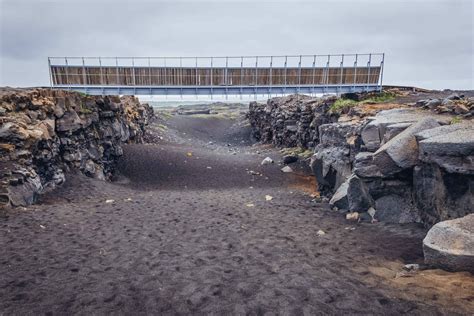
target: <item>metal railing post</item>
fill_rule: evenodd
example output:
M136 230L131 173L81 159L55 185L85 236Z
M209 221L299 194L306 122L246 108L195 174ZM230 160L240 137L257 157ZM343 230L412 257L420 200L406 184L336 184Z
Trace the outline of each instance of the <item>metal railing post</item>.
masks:
M326 92L328 87L327 87L329 84L329 71L330 59L330 55L328 55L327 64L326 62L325 77L325 85L323 89L324 92Z
M316 55L313 56L312 71L312 95L314 95L315 83L315 71L316 59Z
M151 64L150 57L148 57L148 69L149 75L148 73L149 79L149 87L150 95L152 95L152 79L151 68Z
M302 57L300 54L299 58L298 71L298 83L297 94L299 94L301 89L301 67Z
M117 56L115 59L116 63L116 83L118 87L120 85L119 74L118 60Z
M164 66L164 78L163 83L165 91L165 98L167 99L168 94L168 90L169 82L170 82L168 77L172 77L169 75L168 76L167 66L166 59L167 61L166 57L163 58Z
M240 75L240 99L242 99L243 87L243 56L241 56L241 60Z
M103 71L101 59L101 57L98 57L99 64L100 70L100 84L102 87L102 97L105 93L104 94L105 90L104 92L105 89L104 84Z
M273 81L272 74L273 58L273 56L270 56L270 61L269 78L269 98L271 98L272 92L272 79Z
M256 59L255 66L255 83L254 94L255 98L257 97L257 93L258 79L258 56L255 56L255 61Z
M183 87L182 89L183 83L183 76L182 61L182 57L179 58L180 64L180 68L178 73L179 75L180 94L180 95L181 100L183 96Z
M384 60L385 55L383 52L382 57L380 69L380 86L379 91L382 92L383 86L383 76Z
M195 57L195 83L196 89L195 87L196 97L198 93L199 78L198 75L198 59L199 58Z
M134 86L136 85L136 81L135 70L134 58L132 58L132 82Z
M353 88L354 93L356 89L355 89L357 82L357 66L358 58L358 54L355 55L354 67L354 71Z
M284 69L284 89L283 87L284 94L286 94L287 80L287 56L285 56Z
M69 66L68 63L67 57L65 57L65 62L66 78L66 85L68 86L68 90L72 89L71 88L69 81L68 66Z
M213 96L213 57L210 58L211 66L211 71L210 75L211 83L210 89L211 93L211 100Z
M83 74L83 79L84 85L87 85L87 76L85 66L85 61L83 56L82 58ZM87 92L87 87L86 90Z
M372 54L369 54L369 59L367 65L368 70L367 79L367 85L366 87L368 92L369 90L370 80L370 76L371 58Z
M50 57L48 57L48 64L49 72L50 86L51 90L53 87L53 81L51 68L51 64Z
M343 79L343 75L344 67L343 69L344 59L344 54L341 55L340 70L341 74L340 74L339 91L340 93L342 90Z
M226 61L225 72L225 76L224 81L225 87L226 99L228 99L228 59L227 55L225 59Z

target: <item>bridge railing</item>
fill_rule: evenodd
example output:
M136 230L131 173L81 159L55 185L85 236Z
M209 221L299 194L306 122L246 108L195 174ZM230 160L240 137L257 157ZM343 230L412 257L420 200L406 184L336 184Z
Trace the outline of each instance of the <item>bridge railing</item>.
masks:
M154 87L191 88L256 87L278 87L283 88L344 86L345 87L365 87L369 90L380 89L382 84L384 60L384 53L372 53L370 54L307 55L269 56L186 57L48 57L51 86L64 88L89 87L136 87L149 88Z

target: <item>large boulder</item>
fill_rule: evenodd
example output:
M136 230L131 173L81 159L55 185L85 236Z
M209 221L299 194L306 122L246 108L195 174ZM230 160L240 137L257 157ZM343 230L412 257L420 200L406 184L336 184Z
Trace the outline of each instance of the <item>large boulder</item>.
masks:
M464 217L452 220L444 221L437 224L432 227L423 241L423 248L425 259L425 263L431 266L451 271L468 271L474 274L474 213Z
M420 155L421 160L428 163L434 163L440 166L449 172L453 173L474 174L474 123L470 121L462 124L455 124L447 126L442 126L437 128L426 130L417 134L416 137L419 141Z
M330 201L330 205L342 209L353 211L361 212L365 211L369 208L374 205L374 201L372 199L370 195L367 187L363 181L358 177L353 175L342 184L337 190Z
M366 124L361 133L362 140L367 151L374 152L382 145L394 137L399 133L409 126L426 118L431 118L442 124L447 124L450 119L448 116L436 115L429 112L410 108L401 108L399 109L394 109L382 111L370 119L369 123Z
M314 155L311 160L311 167L316 177L320 190L324 192L329 191L334 192L352 173L352 162L353 158L357 153L359 149L358 135L360 134L361 125L358 123L348 122L340 123L324 124L319 127L319 137L320 143L316 146Z
M389 194L381 197L375 201L375 207L376 211L375 218L376 219L382 222L395 223L407 223L420 222L420 217L416 208L410 202L405 196L401 196L396 194Z
M423 222L428 225L432 225L440 221L461 217L473 212L474 198L474 176L457 173L449 173L436 164L431 164L423 163L413 169L413 199L415 204L419 210Z
M373 157L373 161L380 171L383 176L390 176L399 172L405 169L410 168L416 165L418 161L418 144L415 137L415 134L424 130L434 128L440 126L435 119L429 117L423 119L412 125L386 143L375 152Z

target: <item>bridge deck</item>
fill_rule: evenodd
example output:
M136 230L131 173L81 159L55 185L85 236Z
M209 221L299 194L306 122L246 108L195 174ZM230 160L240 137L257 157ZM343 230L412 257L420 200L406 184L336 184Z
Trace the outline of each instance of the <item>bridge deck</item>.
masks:
M200 66L196 57L194 66L182 66L183 57L168 58L168 64L173 60L179 60L179 65L166 66L167 59L164 58L164 65L152 65L148 57L148 65L136 65L137 61L143 60L143 58L131 58L131 65L118 64L123 58L115 58L115 65L108 65L102 62L108 58L97 57L98 65L90 62L88 58L81 58L82 64L76 64L69 62L78 58L65 57L63 63L51 63L52 57L49 61L52 87L72 89L92 94L156 94L160 95L173 94L232 94L303 93L332 93L367 90L375 90L381 87L383 68L383 55L380 63L375 66L371 65L372 58L378 54L369 54L368 62L362 66L358 65L358 61L363 55L336 55L342 57L340 62L336 65L331 65L330 58L334 55L327 55L327 60L323 66L316 64L316 55L312 55L313 62L305 65L302 56L293 56L299 58L296 66L288 64L288 56L284 56L283 65L276 66L274 61L277 57L269 56L270 60L269 64L262 62L263 56L254 57L254 66L244 65L244 57L237 57L233 59L240 60L240 65L229 65L230 57L225 57L225 66L214 65L220 57L210 57L210 65ZM349 66L344 64L344 56L350 56L354 56L354 60Z

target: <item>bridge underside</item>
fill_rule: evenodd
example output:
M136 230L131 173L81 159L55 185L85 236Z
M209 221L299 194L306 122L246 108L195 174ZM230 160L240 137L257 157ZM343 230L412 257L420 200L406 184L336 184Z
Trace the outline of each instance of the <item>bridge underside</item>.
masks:
M53 88L71 90L92 95L247 95L256 94L260 95L285 94L293 94L297 93L306 94L335 94L355 92L376 91L380 89L380 85L370 85L335 85L313 86L262 86L252 87L246 86L240 87L236 86L222 87L209 86L205 87L186 86L178 87L170 86L166 87L146 86L94 86L72 85L57 85Z

